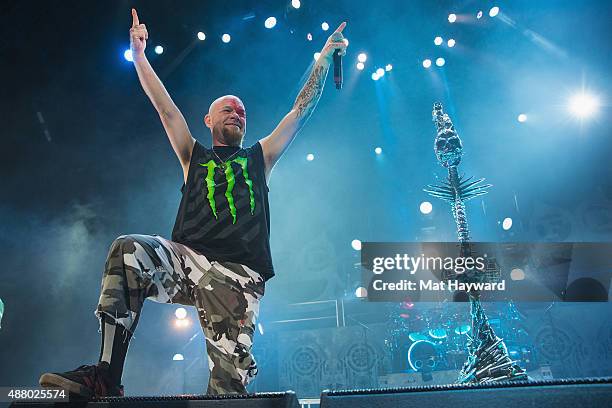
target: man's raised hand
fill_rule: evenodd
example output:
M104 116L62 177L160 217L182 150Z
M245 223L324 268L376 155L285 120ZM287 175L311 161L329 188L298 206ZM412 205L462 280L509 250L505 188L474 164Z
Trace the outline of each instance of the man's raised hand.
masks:
M343 36L342 32L346 26L346 22L342 22L338 28L334 31L328 39L321 52L321 57L327 59L331 61L333 54L336 49L340 50L339 54L343 57L346 53L346 49L348 45L348 41Z
M144 51L146 47L146 41L148 38L148 33L145 24L140 24L136 10L132 7L132 26L130 30L130 48L131 48L133 57L144 55Z

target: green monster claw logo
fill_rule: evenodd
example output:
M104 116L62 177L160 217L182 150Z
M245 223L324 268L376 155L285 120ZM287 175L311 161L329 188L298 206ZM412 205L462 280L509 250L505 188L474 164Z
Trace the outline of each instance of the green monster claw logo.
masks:
M250 211L252 216L254 214L255 204L252 181L249 177L247 167L247 158L243 157L237 157L220 165L211 159L206 163L199 163L200 166L207 167L207 174L205 178L207 189L207 196L213 215L217 219L216 203L215 201L214 194L216 185L214 179L215 169L219 167L222 169L225 168L225 176L227 183L227 188L225 194L233 220L233 224L236 224L237 215L232 192L235 184L235 175L232 167L232 163L238 163L241 167L245 182L248 186L250 198Z

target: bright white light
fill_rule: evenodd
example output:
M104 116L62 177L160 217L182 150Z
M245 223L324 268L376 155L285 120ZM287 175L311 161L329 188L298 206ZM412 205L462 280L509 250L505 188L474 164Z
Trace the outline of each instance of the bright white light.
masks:
M225 43L229 43L231 41L231 37L228 33L222 35L222 41Z
M259 331L261 335L264 335L264 329L262 324L260 323L258 323L257 326Z
M422 64L424 68L430 68L432 63L430 59L426 59L424 60L423 60Z
M375 71L373 74L372 72L371 78L375 81L376 81L380 78L378 74Z
M448 19L448 20L450 23L454 23L455 22L457 18L456 14L453 13L449 14Z
M385 67L385 71L387 71L387 72L392 70L393 68L394 67L390 64L387 64Z
M438 46L442 44L443 42L443 41L442 37L438 36L434 38L434 44Z
M523 270L519 268L513 268L511 271L510 276L512 280L516 281L525 279L525 274Z
M184 360L184 356L182 354L178 353L173 356L173 361L182 361Z
M439 67L441 67L445 65L445 59L441 57L440 57L436 59L436 65Z
M358 62L356 65L357 69L359 70L363 70L364 68L364 64L362 62Z
M154 48L155 53L158 54L158 55L163 53L164 49L161 45L159 45Z
M382 153L382 149L381 147L377 147L374 149L376 154L379 155Z
M598 98L596 96L584 92L575 95L570 98L568 106L571 113L578 118L582 119L590 117L594 115L597 111L600 105Z
M489 14L490 17L494 17L497 16L500 10L499 7L495 6L490 9Z
M292 7L296 9L299 9L301 5L300 0L292 0L291 3Z
M272 16L273 17L269 17L266 19L264 24L265 28L270 29L274 27L275 26L277 22L276 18Z
M321 25L321 28L325 31L327 31L329 28L329 24L327 22L323 22Z
M480 19L481 18L483 14L482 10L479 10L476 17L478 18L476 19Z
M517 118L518 122L524 123L523 122L527 121L527 115L523 113L519 114Z
M132 52L131 49L126 49L128 50L125 50L123 55L126 60L132 62L133 60Z
M367 55L364 53L360 53L357 58L359 62L365 63L367 59Z
M176 319L175 322L176 327L180 327L180 328L184 327L188 327L190 323L189 320L190 319Z
M320 56L320 52L315 52L313 56L316 62L318 60Z
M314 159L314 154L310 153L308 155L307 153L306 160L309 161L313 161Z
M307 39L308 41L312 41L313 38L311 33L308 33L307 35Z
M355 291L355 296L358 298L363 298L367 297L367 289L363 287L358 287Z
M175 310L175 315L177 319L183 319L187 316L187 312L185 308L181 307L180 307Z
M447 42L448 47L451 48L455 46L456 42L455 40L451 38Z
M505 230L507 230L511 229L513 222L511 218L507 217L503 220L502 224L502 228Z
M354 239L351 243L352 248L357 251L360 251L362 247L362 243L360 240L356 239Z
M385 70L383 68L379 68L376 70L376 74L380 77L384 76L385 74Z
M422 214L427 214L431 213L432 209L432 205L430 202L426 201L425 201L421 203L419 208Z
M197 33L197 38L201 41L203 41L207 38L206 37L205 33L200 31L200 32Z

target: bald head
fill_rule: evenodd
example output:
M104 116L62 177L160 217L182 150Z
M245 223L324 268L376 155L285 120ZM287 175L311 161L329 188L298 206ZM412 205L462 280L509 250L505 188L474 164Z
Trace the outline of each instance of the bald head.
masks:
M210 129L213 141L213 145L240 146L246 133L246 113L243 102L237 96L231 95L225 95L214 100L210 105L208 114L204 118L206 126Z

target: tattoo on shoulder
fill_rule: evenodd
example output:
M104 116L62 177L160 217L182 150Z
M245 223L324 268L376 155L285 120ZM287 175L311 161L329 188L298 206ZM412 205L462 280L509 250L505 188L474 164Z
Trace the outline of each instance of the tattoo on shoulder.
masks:
M316 65L303 88L296 99L294 106L297 110L297 114L298 118L307 117L312 113L322 93L323 88L327 72L327 68L320 65Z

